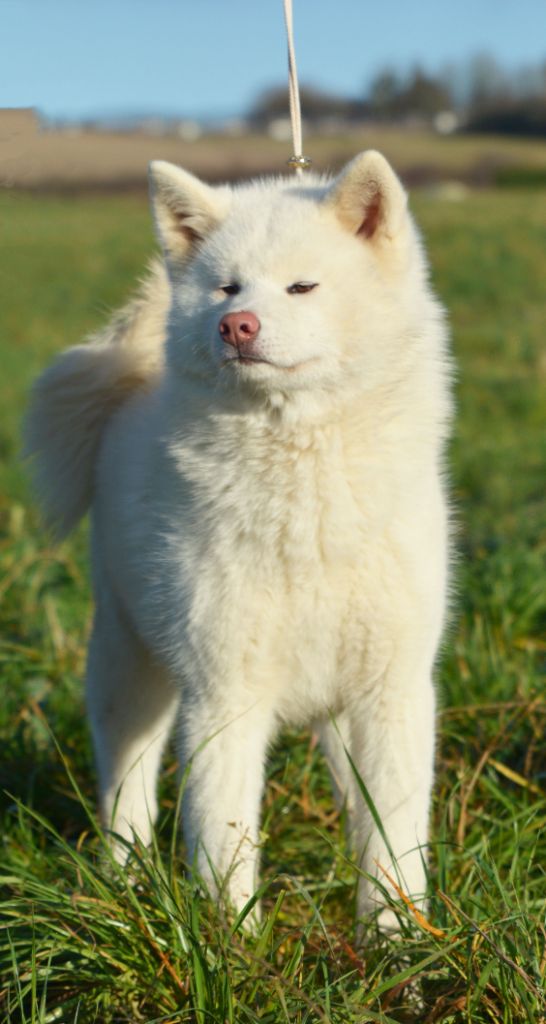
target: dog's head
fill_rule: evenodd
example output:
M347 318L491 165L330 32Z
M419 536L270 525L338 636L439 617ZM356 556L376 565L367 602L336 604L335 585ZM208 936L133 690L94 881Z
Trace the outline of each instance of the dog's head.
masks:
M401 184L384 157L371 150L355 158L333 182L318 178L263 180L233 187L211 187L171 164L155 161L150 167L152 202L159 239L164 251L172 289L167 362L172 373L207 378L223 388L270 396L311 390L337 394L341 388L365 390L384 382L421 317L420 301L426 292L423 259Z

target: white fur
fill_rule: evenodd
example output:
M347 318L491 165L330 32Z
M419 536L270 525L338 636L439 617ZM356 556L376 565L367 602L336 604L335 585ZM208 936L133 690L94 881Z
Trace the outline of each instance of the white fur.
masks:
M50 520L69 528L92 496L95 621L89 659L87 689L105 822L127 838L135 831L147 842L156 811L155 784L163 745L176 716L182 764L191 763L184 798L184 829L190 857L212 886L225 885L231 902L240 909L256 887L260 802L267 749L284 723L318 723L340 798L348 797L353 837L364 873L359 884L358 914L374 909L381 897L367 873L387 884L383 867L415 898L422 897L434 744L433 670L446 604L447 528L441 470L443 442L450 413L442 310L430 292L422 250L398 179L379 153L358 156L332 184L316 178L271 180L215 190L167 163L151 166L154 210L170 280L157 269L142 299L95 344L70 350L37 384L29 434ZM217 330L223 314L251 310L262 322L251 362L240 362ZM395 865L348 767L345 744L377 808L394 855ZM288 294L287 287L301 281L318 284L306 294ZM238 282L240 294L227 296L221 287Z

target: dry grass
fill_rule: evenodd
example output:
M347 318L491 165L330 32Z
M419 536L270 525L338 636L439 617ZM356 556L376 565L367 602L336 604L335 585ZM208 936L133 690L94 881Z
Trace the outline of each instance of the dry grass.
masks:
M0 180L7 186L30 189L39 188L75 189L86 188L106 190L145 186L148 161L160 158L174 162L213 181L283 171L290 152L290 143L281 143L261 135L227 138L209 135L190 143L175 137L159 137L136 134L67 133L53 132L34 133L27 131L3 141L0 162ZM459 178L484 184L493 181L500 170L521 167L546 173L546 141L475 135L442 137L425 130L403 130L397 127L377 126L329 136L307 135L304 150L312 159L317 170L335 170L359 151L369 148L380 149L407 180L413 182L450 178Z

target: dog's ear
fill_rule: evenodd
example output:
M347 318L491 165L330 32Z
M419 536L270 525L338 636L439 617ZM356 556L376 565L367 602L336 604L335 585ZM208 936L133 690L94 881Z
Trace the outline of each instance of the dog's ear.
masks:
M362 153L347 165L332 185L325 198L326 204L332 206L343 225L354 234L373 242L395 239L407 220L407 196L398 178L385 158L378 152L370 150Z
M207 236L225 217L229 204L230 191L227 187L215 188L209 186L188 172L170 163L162 161L153 161L149 168L151 202L157 233L168 262L175 267L185 261L195 244Z

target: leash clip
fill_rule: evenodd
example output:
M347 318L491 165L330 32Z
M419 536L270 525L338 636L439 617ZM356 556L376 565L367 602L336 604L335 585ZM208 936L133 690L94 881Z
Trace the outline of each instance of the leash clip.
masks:
M292 169L297 171L306 170L310 167L312 163L311 159L303 155L298 155L293 154L287 161L287 165Z

